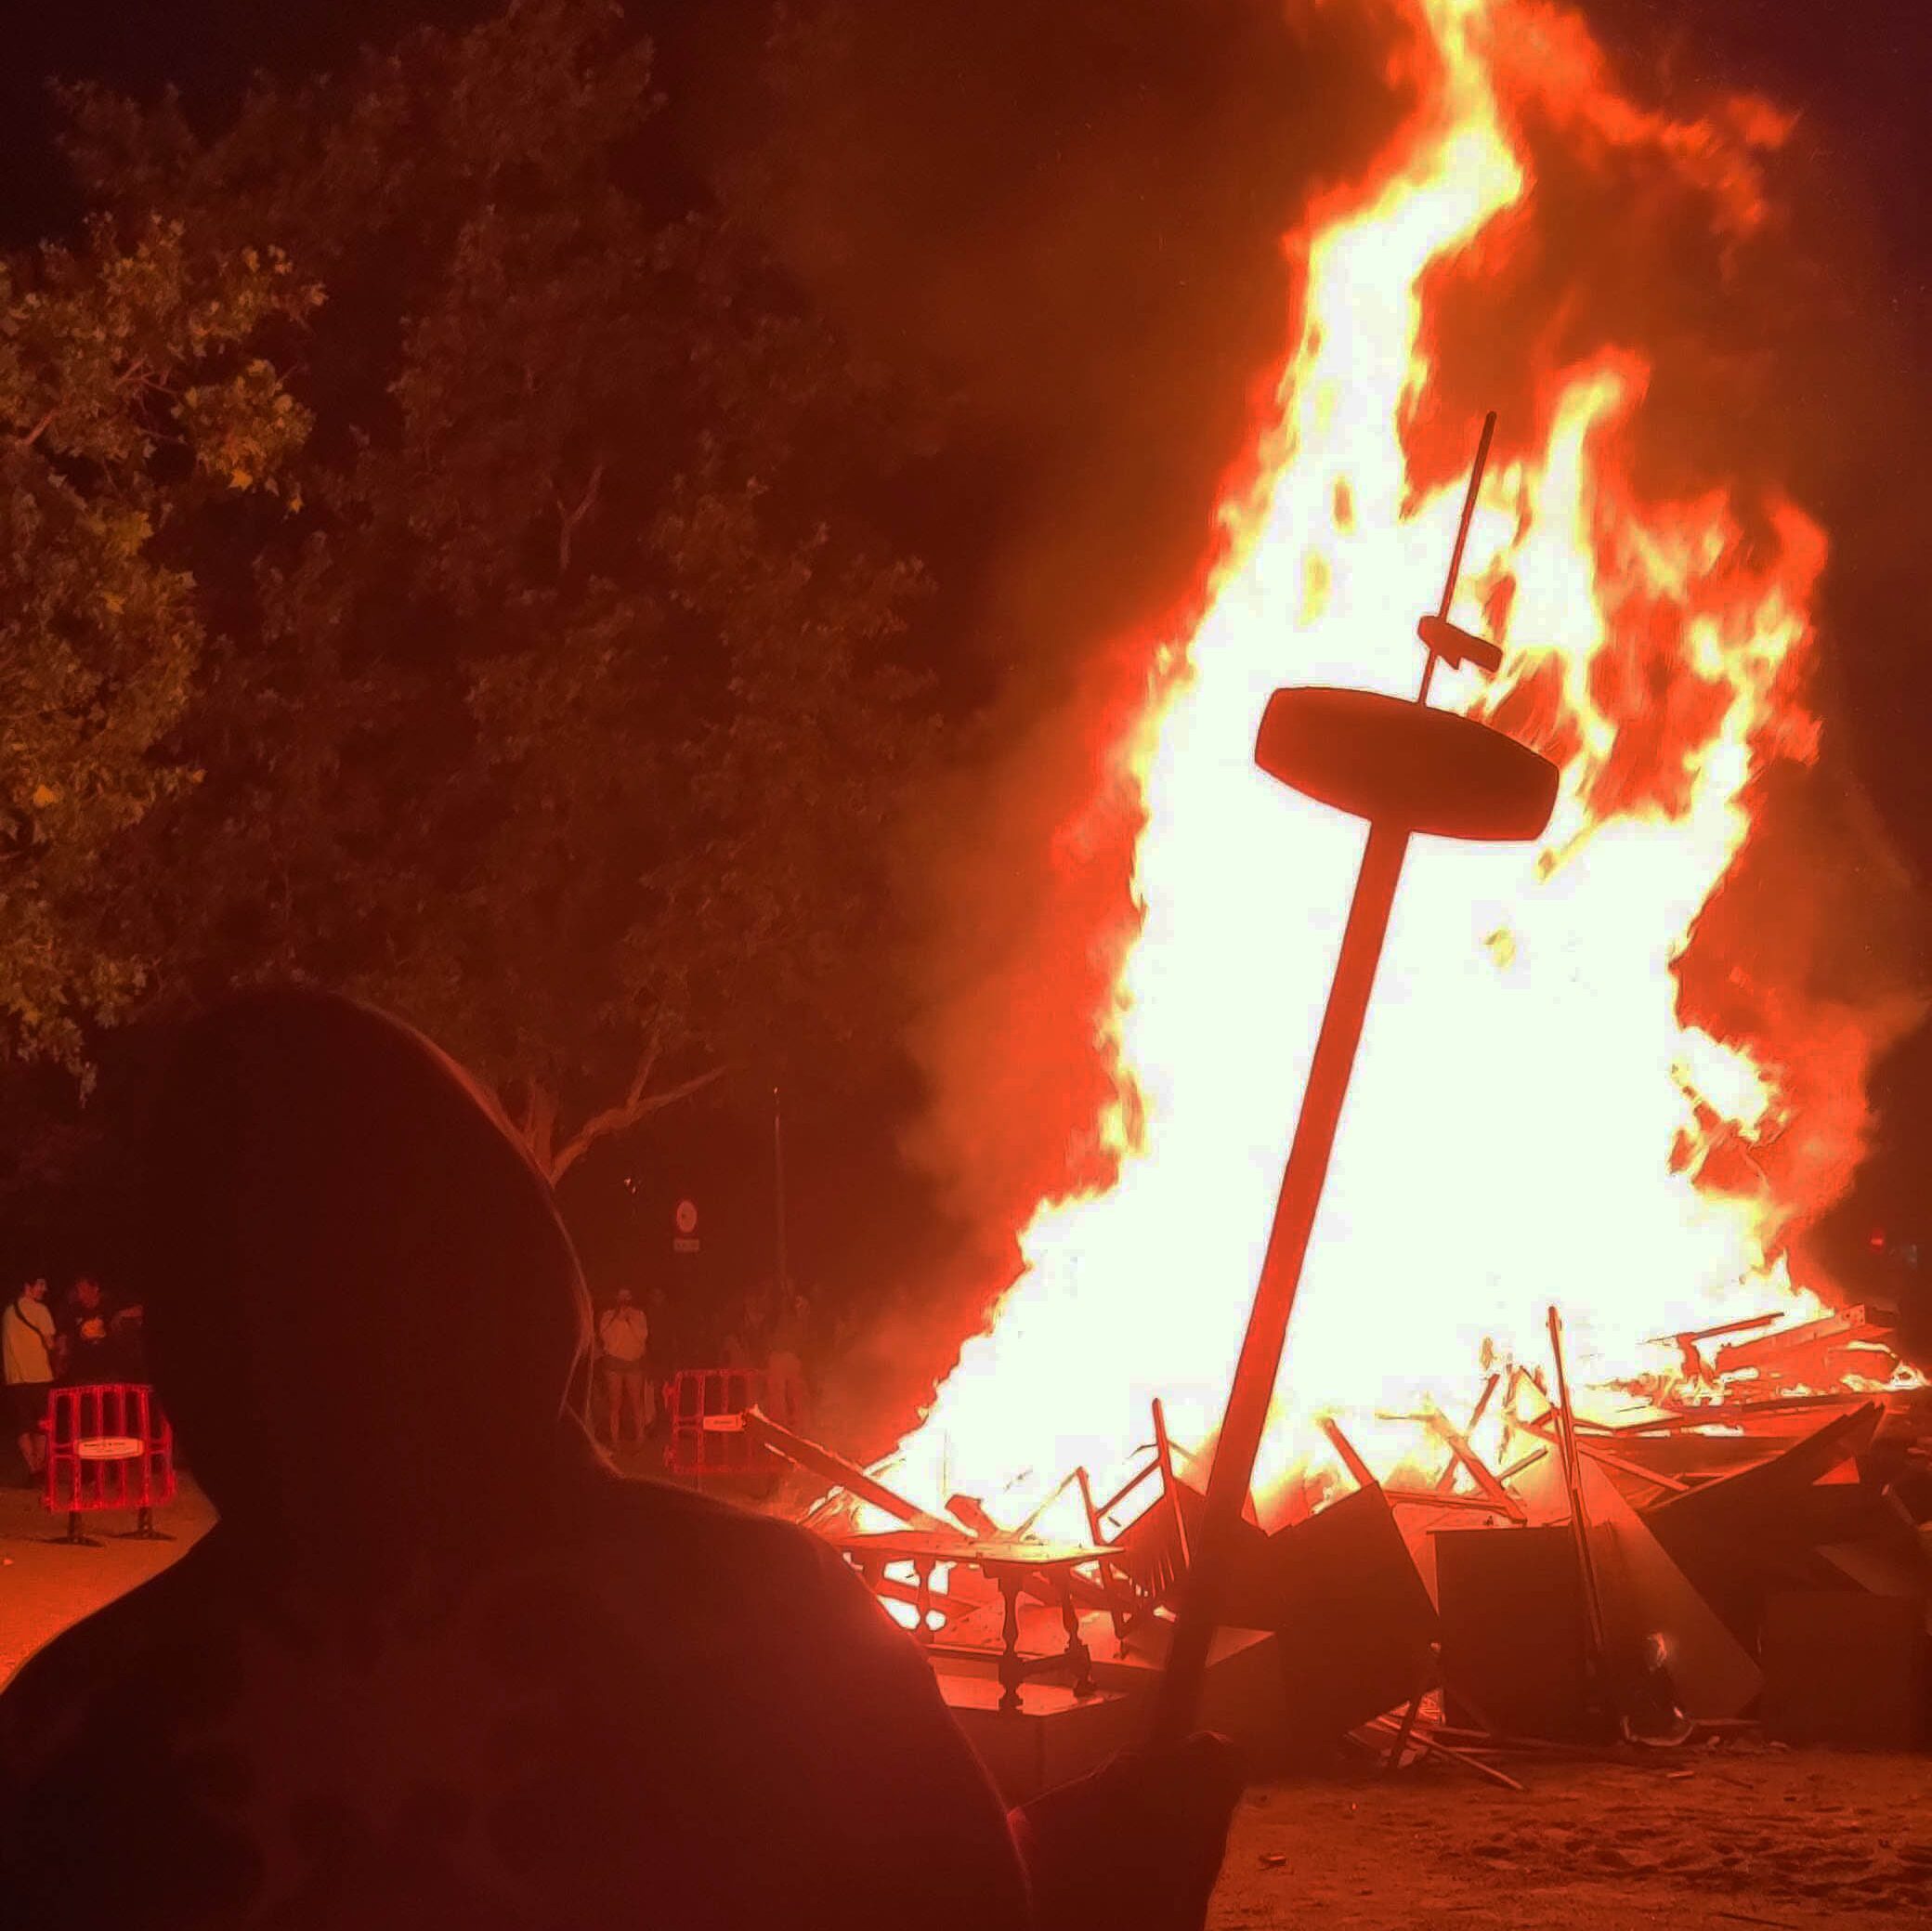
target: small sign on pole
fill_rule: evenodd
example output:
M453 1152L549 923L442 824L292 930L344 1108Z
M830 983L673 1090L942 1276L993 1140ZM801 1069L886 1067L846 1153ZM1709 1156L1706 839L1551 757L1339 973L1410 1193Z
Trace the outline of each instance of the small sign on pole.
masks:
M672 1251L682 1254L694 1254L699 1251L700 1244L698 1234L698 1216L695 1203L687 1198L679 1201L674 1211L673 1220L675 1231L672 1242Z

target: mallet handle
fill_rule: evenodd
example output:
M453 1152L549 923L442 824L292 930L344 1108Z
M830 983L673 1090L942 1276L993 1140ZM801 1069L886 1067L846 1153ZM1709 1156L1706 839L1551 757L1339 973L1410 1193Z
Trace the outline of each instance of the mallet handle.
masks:
M1258 1287L1213 1457L1198 1543L1184 1581L1178 1618L1157 1696L1151 1741L1156 1745L1177 1743L1193 1729L1197 1717L1208 1657L1242 1531L1243 1513L1282 1360L1286 1337L1409 839L1406 829L1372 823L1280 1193Z

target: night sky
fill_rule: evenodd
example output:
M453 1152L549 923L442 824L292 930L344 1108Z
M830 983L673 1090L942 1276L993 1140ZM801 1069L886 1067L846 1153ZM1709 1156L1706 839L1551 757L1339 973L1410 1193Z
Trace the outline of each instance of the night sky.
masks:
M1186 589L1221 471L1238 447L1250 384L1281 353L1283 193L1325 137L1327 103L1299 98L1294 55L1267 0L991 8L985 0L861 0L855 18L888 23L906 82L849 105L904 178L852 219L875 268L831 262L821 291L862 333L948 368L968 411L961 449L907 531L943 583L962 688L996 695L1072 675L1029 646L1040 611L1081 607L1067 650L1146 620ZM1640 92L1723 85L1757 88L1795 110L1816 213L1870 292L1871 339L1842 345L1862 374L1845 398L1858 445L1798 485L1834 538L1823 621L1830 659L1822 700L1834 741L1921 881L1932 871L1932 765L1921 745L1932 710L1927 456L1932 380L1921 345L1932 334L1932 127L1922 95L1932 62L1932 14L1879 0L1813 8L1777 0L1599 0L1582 8ZM96 76L141 94L176 84L193 117L218 116L253 68L309 72L418 20L458 24L483 10L464 0L69 0L13 12L0 96L0 235L14 245L57 230L77 212L54 150L46 76ZM934 284L931 257L982 215L1008 221L1072 158L1101 180L1111 141L1131 206L1131 237L1061 224L1054 244L1065 265L1043 331L1028 332L993 307L970 319L975 340L951 340L908 291ZM745 80L770 14L766 0L641 0L630 9L658 40L671 139L695 178L725 180L756 125ZM1880 1074L1887 1141L1862 1185L1853 1218L1932 1238L1919 1180L1932 1136L1932 1033L1922 1032ZM1123 302L1121 266L1129 246L1159 266ZM1117 419L1121 394L1151 398L1125 430Z

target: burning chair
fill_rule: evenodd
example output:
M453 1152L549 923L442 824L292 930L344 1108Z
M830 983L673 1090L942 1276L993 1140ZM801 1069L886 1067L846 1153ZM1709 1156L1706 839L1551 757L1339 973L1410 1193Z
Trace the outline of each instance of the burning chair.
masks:
M1171 1596L1190 1564L1190 1518L1197 1522L1201 1497L1178 1481L1162 1403L1157 1398L1151 1403L1154 1433L1149 1460L1106 1500L1095 1503L1089 1471L1083 1466L1075 1471L1092 1545L1105 1550L1097 1562L1100 1585L1116 1639L1123 1642ZM1111 1537L1106 1521L1149 1481L1157 1478L1159 1492L1154 1503Z

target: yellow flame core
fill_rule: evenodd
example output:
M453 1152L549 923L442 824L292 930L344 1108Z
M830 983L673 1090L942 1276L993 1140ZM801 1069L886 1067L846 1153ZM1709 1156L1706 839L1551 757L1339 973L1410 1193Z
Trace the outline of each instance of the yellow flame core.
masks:
M1808 646L1808 601L1824 544L1794 510L1778 513L1779 555L1755 561L1725 498L1644 506L1626 487L1627 432L1647 372L1628 352L1567 372L1540 453L1491 469L1476 514L1454 620L1481 632L1506 607L1508 663L1494 687L1470 672L1438 674L1436 701L1510 718L1510 694L1528 699L1568 754L1554 821L1540 846L1482 847L1420 840L1411 851L1291 1331L1263 1476L1297 1468L1319 1444L1311 1418L1339 1412L1368 1452L1379 1412L1466 1397L1482 1348L1542 1362L1546 1307L1564 1309L1578 1385L1662 1366L1642 1338L1778 1306L1818 1311L1767 1255L1784 1219L1769 1194L1702 1192L1684 1149L1760 1130L1779 1105L1774 1081L1744 1053L1679 1022L1674 964L1691 924L1750 832L1743 789L1767 756L1809 754L1809 722L1772 693L1781 667ZM1534 189L1504 131L1488 53L1514 10L1482 0L1428 0L1420 11L1438 60L1428 96L1370 194L1305 238L1305 320L1262 442L1258 487L1225 512L1229 542L1194 634L1160 662L1129 759L1145 803L1134 878L1142 925L1119 978L1113 1040L1129 1093L1102 1128L1121 1166L1105 1193L1042 1204L1021 1237L1024 1269L889 1466L920 1497L1039 1494L1077 1463L1108 1469L1147 1439L1149 1398L1163 1396L1177 1438L1202 1441L1217 1423L1258 1271L1364 834L1363 827L1274 785L1251 763L1256 723L1276 685L1338 683L1410 695L1421 667L1415 620L1436 605L1461 502L1461 483L1417 497L1399 426L1429 387L1421 278ZM1621 729L1600 700L1622 627L1662 606L1679 627L1677 679L1705 694L1671 802L1605 805ZM1627 140L1629 109L1597 119Z

